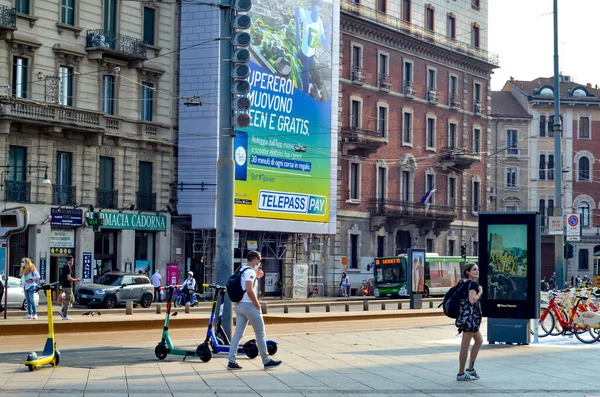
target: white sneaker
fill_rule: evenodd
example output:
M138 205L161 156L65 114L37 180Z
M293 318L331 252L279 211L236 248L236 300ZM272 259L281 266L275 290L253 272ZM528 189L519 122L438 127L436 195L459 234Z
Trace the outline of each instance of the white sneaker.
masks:
M71 320L73 319L67 316L66 316L62 318L64 319L62 320Z
M30 319L33 317L31 315L27 315L22 318L26 319Z
M62 309L58 311L59 316L63 318L63 320L65 316L64 315L62 311Z
M37 319L38 318L37 314L35 314L31 317L34 319Z
M471 375L467 372L465 370L465 373L461 375L459 374L457 374L457 381L468 381L475 380L475 378L471 377Z
M480 377L477 373L475 369L471 370L467 369L465 369L465 373L468 373L472 379L473 377L474 379L475 380L480 379Z

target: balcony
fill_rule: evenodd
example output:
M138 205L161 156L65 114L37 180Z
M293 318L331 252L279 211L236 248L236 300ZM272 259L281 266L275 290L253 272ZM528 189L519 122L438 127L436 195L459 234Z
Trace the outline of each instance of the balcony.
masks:
M461 108L460 99L460 98L457 94L453 94L450 96L450 100L449 105L451 108L456 110Z
M97 199L96 204L98 208L103 209L117 209L118 194L118 190L106 189L97 188Z
M474 105L474 107L473 112L478 115L481 115L482 113L482 105L480 101L477 101Z
M39 102L18 98L5 99L0 100L0 118L10 120L21 121L25 121L31 124L54 129L66 129L74 131L91 132L101 132L105 130L105 122L103 113L77 108L63 106L55 103L45 102Z
M147 45L140 39L112 32L101 30L90 30L86 32L86 49L89 59L101 60L106 56L129 62L136 61L143 61L147 59Z
M450 167L454 170L458 170L462 171L467 169L471 167L476 161L480 161L480 157L476 155L473 151L465 149L453 147L446 147L441 149L439 158L442 165L443 169L447 169Z
M0 5L0 32L8 31L12 31L16 30L16 9L11 7Z
M379 77L378 81L380 90L387 92L389 92L391 88L391 82L390 78L388 74L385 74L379 73Z
M373 153L377 152L380 147L384 146L387 142L380 132L376 131L376 129L366 129L351 127L342 127L341 131L342 145L342 150L345 155L357 155L365 157Z
M141 192L136 192L137 202L137 209L140 211L156 211L156 193L148 192Z
M434 105L438 104L438 101L439 99L437 90L434 88L429 88L428 91L427 99L430 104L434 104Z
M5 180L6 194L5 201L10 202L26 203L30 203L31 197L31 182L23 181L17 181Z
M403 93L408 97L414 97L415 93L414 84L414 82L410 81L405 81L403 87Z
M53 185L53 205L76 205L76 187L67 185Z
M359 85L363 85L365 79L362 67L357 67L355 66L351 72L351 81L355 84Z
M351 0L341 0L341 11L354 17L370 21L379 25L388 26L393 32L400 32L414 38L431 44L463 55L486 63L495 66L499 66L499 59L497 55L467 43L452 39L442 34L436 33L415 24L404 21L400 18L384 13L370 7L366 7Z
M391 227L399 221L415 224L422 232L434 229L439 231L448 229L450 225L457 217L457 211L455 206L428 205L418 202L377 199L369 199L369 211L371 215L371 229L373 230L386 225Z

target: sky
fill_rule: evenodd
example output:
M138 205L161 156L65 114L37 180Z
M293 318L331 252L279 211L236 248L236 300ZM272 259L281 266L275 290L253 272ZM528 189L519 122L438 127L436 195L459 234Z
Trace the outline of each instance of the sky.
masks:
M488 0L489 14L488 50L499 55L500 68L495 70L491 82L492 90L500 90L506 81L512 76L517 80L532 80L538 77L550 77L554 75L553 62L553 0ZM595 46L600 40L599 28L600 22L600 0L558 0L558 18L559 68L563 75L569 75L577 82L583 85L588 83L600 85L600 71L597 66L600 62L600 54Z

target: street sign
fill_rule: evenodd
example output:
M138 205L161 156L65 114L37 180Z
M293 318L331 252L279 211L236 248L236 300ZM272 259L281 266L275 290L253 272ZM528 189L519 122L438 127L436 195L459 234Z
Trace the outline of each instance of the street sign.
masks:
M566 228L566 241L580 241L581 237L580 220L578 214L571 214L567 215Z
M51 208L51 217L52 215L51 225L56 226L82 226L83 222L83 211L79 209L57 208Z
M549 230L548 234L553 235L562 235L564 232L563 218L562 217L554 216L550 216L549 219Z
M82 276L83 282L92 282L92 252L83 252L83 278Z

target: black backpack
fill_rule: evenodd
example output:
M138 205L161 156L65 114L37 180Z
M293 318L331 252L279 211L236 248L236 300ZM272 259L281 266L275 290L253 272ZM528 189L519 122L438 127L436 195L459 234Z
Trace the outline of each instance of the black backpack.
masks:
M468 283L466 283L462 280L453 287L446 293L442 302L438 307L442 307L444 312L447 317L455 319L459 317L460 301L464 294L464 287L470 285L471 281Z
M228 280L226 287L229 297L232 302L239 302L243 297L246 290L242 288L241 283L241 278L243 274L246 270L250 269L250 267L246 267L237 270Z

